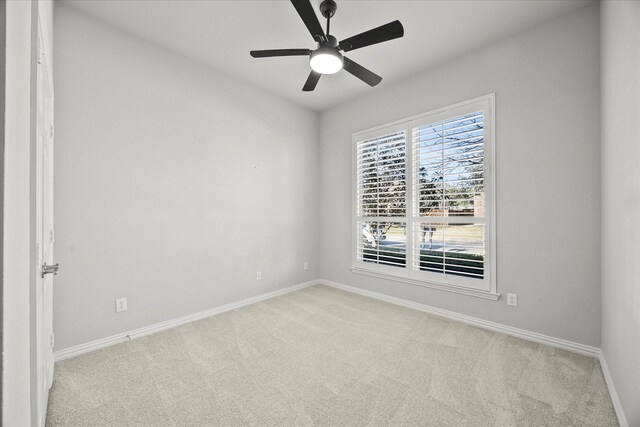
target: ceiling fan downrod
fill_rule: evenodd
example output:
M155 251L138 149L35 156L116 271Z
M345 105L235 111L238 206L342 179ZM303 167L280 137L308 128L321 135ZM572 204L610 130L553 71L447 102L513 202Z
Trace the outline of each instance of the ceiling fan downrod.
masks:
M330 19L334 16L337 9L337 3L333 0L325 0L321 3L320 8L321 13L327 20L326 31L326 35L329 36L330 32Z

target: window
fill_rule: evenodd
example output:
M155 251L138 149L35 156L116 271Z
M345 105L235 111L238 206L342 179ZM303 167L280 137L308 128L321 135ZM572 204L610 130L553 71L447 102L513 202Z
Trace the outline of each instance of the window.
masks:
M354 206L354 272L370 274L497 300L495 276L494 172L492 166L494 147L494 94L354 134L355 165Z

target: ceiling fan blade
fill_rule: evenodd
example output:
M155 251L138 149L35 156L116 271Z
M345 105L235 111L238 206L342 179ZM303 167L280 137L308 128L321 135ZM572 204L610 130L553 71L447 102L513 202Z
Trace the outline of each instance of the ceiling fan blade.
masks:
M311 71L311 72L302 90L305 91L313 91L315 88L321 76L321 74L314 71Z
M312 51L308 49L273 49L271 50L254 50L250 52L250 55L255 58L271 57L309 55Z
M343 68L348 72L373 87L380 83L382 81L382 77L379 76L344 56Z
M343 40L339 44L340 48L345 52L383 42L404 36L404 30L402 24L397 20L381 26Z
M318 42L324 41L325 34L321 26L310 2L310 0L291 0L291 2L295 8L301 18L314 39Z

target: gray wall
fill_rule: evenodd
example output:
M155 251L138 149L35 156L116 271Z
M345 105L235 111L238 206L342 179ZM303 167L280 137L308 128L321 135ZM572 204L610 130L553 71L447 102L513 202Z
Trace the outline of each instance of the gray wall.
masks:
M318 115L255 89L106 25L56 3L54 36L56 107L55 212L57 261L61 264L54 296L54 328L57 350L215 307L319 277L318 233L319 175ZM128 297L128 312L115 313L115 298ZM256 271L262 271L262 281L256 281ZM310 269L303 272L303 262L309 261Z
M608 366L629 424L634 427L640 425L640 312L640 95L640 1L604 1L602 5L602 223L602 352Z
M600 345L600 242L599 11L597 5L591 5L426 72L395 85L378 88L369 95L325 112L321 117L321 246L323 278L442 308L496 322L593 346ZM402 283L358 275L351 272L352 201L351 196L352 164L351 137L354 132L486 94L496 92L497 166L497 286L500 293L514 292L518 294L519 307L508 307L504 301L494 302Z

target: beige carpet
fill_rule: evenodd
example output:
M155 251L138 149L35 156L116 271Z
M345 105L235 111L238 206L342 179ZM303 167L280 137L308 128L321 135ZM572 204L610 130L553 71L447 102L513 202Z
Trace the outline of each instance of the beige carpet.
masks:
M470 326L324 286L318 285L193 323L57 363L47 419L47 426L174 426L237 425L276 426L336 425L531 426L612 426L617 424L598 360Z

